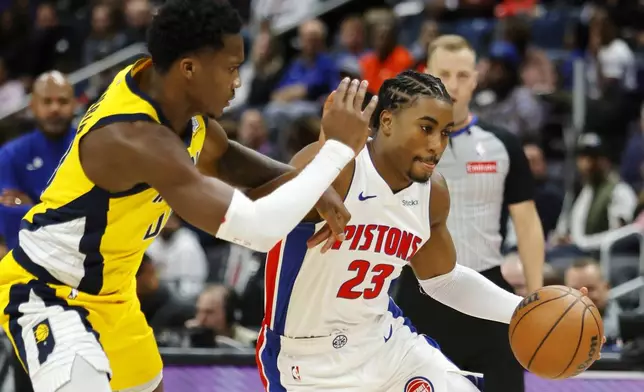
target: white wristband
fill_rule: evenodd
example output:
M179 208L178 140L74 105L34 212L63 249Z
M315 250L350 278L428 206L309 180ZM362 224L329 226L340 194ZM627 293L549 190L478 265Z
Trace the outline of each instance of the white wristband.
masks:
M318 156L323 156L325 159L329 159L334 165L337 169L341 170L355 157L355 153L353 149L342 143L336 140L328 139L319 151Z
M225 216L225 220L220 226L216 236L227 241L236 243L252 249L264 252L268 251L281 239L287 236L315 205L322 195L337 177L342 170L354 157L354 151L346 145L334 140L328 140L322 147L315 158L292 180L282 185L270 194L253 202L242 193L236 190Z

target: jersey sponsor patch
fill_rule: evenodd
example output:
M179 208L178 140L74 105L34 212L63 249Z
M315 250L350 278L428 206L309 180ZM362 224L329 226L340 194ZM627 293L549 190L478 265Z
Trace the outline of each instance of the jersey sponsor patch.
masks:
M432 383L427 379L423 377L414 377L406 383L404 391L407 392L435 392Z
M467 173L472 174L493 173L497 173L497 161L488 161L486 162L467 162L466 167Z

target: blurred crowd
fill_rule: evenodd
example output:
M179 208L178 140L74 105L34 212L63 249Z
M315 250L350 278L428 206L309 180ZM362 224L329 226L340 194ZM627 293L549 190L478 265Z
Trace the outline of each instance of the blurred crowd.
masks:
M373 2L380 5L355 14L303 21L292 40L275 34L269 21L247 25L247 59L240 70L242 85L220 123L232 139L284 162L304 146L318 139L322 103L344 75L368 80L370 93L375 94L384 80L410 68L424 70L428 45L441 34L458 34L469 40L478 53L478 86L473 95L471 111L487 122L506 128L523 139L525 152L538 185L535 200L549 244L546 283L588 288L591 297L604 313L607 336L617 348L620 343L620 314L639 305L636 294L613 299L608 289L639 276L640 249L637 239L627 236L612 249L610 269L605 269L600 247L625 228L644 233L644 58L644 4L632 0L558 1L437 0ZM53 70L68 74L142 40L156 4L148 0L63 1L53 2L17 0L3 7L0 17L0 146L0 164L7 168L17 139L34 134L51 143L66 143L80 114L99 96L118 67L97 74L72 86L58 80ZM175 215L149 249L137 275L141 307L163 346L252 347L263 315L264 256L235 245L225 244L183 223ZM40 192L24 181L9 181L0 166L0 203L18 198L23 208L36 201ZM503 274L520 295L526 288L511 225L504 240L507 258ZM585 110L583 130L571 127L575 87L581 85ZM20 163L30 175L49 168L45 158ZM584 62L583 75L575 75L575 61ZM246 19L250 2L239 2Z

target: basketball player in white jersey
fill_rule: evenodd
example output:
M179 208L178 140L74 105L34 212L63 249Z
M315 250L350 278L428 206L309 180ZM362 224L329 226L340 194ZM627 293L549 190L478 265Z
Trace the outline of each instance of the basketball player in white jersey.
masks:
M307 240L317 227L313 224L302 224L268 253L266 269L265 321L258 340L257 359L261 378L268 391L344 391L467 392L479 390L439 350L436 343L422 335L418 335L388 294L391 282L398 277L404 264L411 264L425 292L447 305L472 316L508 323L514 310L523 298L501 289L473 270L456 264L455 248L446 226L450 200L446 184L434 169L446 147L453 122L451 98L438 78L412 71L405 71L396 77L385 81L378 94L379 101L372 122L375 134L352 164L348 165L333 184L353 217L345 229L345 241L307 248ZM296 156L292 164L300 168L313 157L319 148L319 143L307 147ZM268 190L280 181L275 181L263 190Z

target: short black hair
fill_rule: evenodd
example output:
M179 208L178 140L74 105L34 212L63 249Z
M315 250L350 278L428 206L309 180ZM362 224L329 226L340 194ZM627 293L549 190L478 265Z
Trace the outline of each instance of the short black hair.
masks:
M372 118L372 129L378 130L380 123L380 116L383 110L394 111L406 107L411 106L419 96L426 96L447 102L451 104L453 103L452 99L440 79L428 74L411 70L407 70L397 75L396 77L385 80L378 92L378 103Z
M159 9L152 21L147 34L147 46L154 65L161 72L166 72L172 65L176 61L183 56L208 48L217 50L223 47L223 36L239 34L243 25L238 13L227 0L168 0Z

